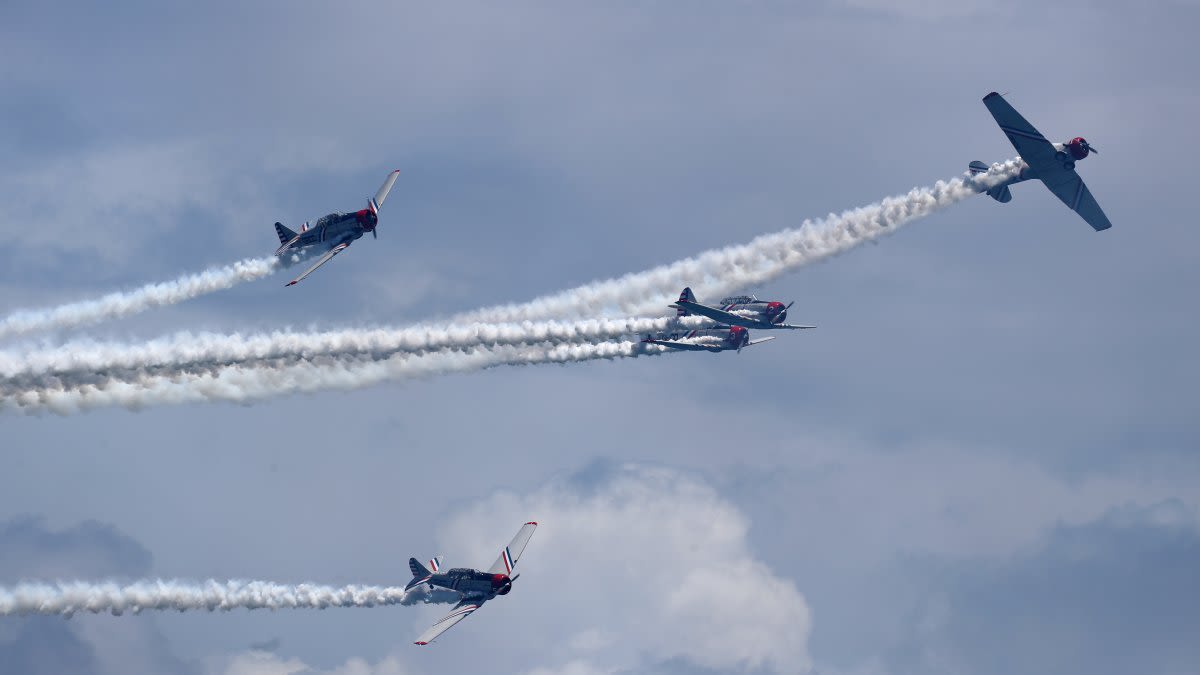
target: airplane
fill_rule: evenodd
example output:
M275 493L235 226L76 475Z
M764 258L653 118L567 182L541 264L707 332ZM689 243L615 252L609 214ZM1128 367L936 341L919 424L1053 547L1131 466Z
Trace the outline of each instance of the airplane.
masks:
M318 219L311 225L306 221L297 233L276 221L275 228L281 244L275 252L276 256L281 258L295 254L303 255L313 248L325 251L315 263L300 275L285 285L294 286L369 231L377 239L378 211L386 199L399 174L399 170L393 170L373 198L369 199L367 208L351 213L332 213Z
M432 589L441 588L461 593L461 600L448 615L436 622L415 641L415 645L427 645L476 610L486 602L500 595L508 594L519 575L509 576L537 526L536 522L531 521L524 524L507 547L503 549L495 563L485 572L469 568L453 568L442 574L440 557L430 560L430 569L424 566L414 558L410 558L409 565L414 577L405 587L406 591L425 583Z
M775 339L773 336L751 341L748 329L741 326L722 326L717 328L692 330L682 332L660 333L656 336L648 336L641 342L663 346L673 349L687 351L706 351L717 353L722 351L735 350L740 353L742 348L759 344Z
M677 314L681 317L694 314L704 316L725 325L761 329L807 329L816 327L807 325L792 325L784 323L788 310L795 301L786 305L777 301L761 301L753 296L735 296L722 299L719 307L709 306L697 303L692 291L689 286L683 290L677 302L669 307L677 309Z
M1021 170L1016 177L988 189L986 193L998 202L1006 203L1011 200L1010 185L1035 178L1041 180L1049 190L1097 231L1105 230L1111 227L1111 223L1075 170L1075 162L1099 152L1081 136L1064 143L1051 143L998 93L992 92L981 99L1024 161ZM987 172L988 166L979 161L972 161L968 167L972 175Z

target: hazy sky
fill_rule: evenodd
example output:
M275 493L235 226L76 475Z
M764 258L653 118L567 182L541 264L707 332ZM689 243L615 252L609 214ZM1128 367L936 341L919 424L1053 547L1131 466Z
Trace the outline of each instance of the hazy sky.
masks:
M788 2L703 1L665 3L208 3L203 5L0 3L0 282L0 313L90 297L275 250L273 227L362 206L391 168L403 170L382 214L378 241L364 239L295 289L280 275L129 319L6 343L5 350L72 337L135 340L180 331L400 325L632 272L958 175L971 160L1002 161L1015 153L979 100L996 89L1052 139L1083 135L1101 151L1078 168L1115 227L1097 234L1036 183L1017 186L1009 205L978 197L910 225L891 237L746 292L795 302L788 320L820 326L741 353L515 368L261 402L0 417L0 586L26 579L164 577L405 584L408 558L446 554L449 566L486 567L524 520L539 520L514 589L424 650L410 643L446 607L0 619L0 670L34 673L444 673L486 669L525 674L804 672L827 674L1193 673L1200 660L1200 414L1195 291L1200 285L1200 236L1188 201L1200 108L1193 43L1200 12L1195 2L985 2L953 0Z

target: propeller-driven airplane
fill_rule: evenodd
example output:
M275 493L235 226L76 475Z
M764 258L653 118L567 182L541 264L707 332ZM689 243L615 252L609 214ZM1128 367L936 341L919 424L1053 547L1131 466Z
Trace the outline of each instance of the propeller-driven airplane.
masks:
M742 348L759 344L776 339L772 336L751 341L748 329L742 326L724 326L715 328L659 333L653 336L648 335L642 342L664 346L673 349L687 351L707 351L715 353L723 351L734 350L740 353Z
M683 290L677 302L670 307L677 309L678 316L698 315L707 317L724 325L760 329L807 329L816 327L807 325L792 325L784 323L788 310L795 301L787 304L777 301L762 301L753 296L735 296L722 299L719 307L704 305L697 302L692 290L688 287Z
M369 199L367 208L352 213L332 213L322 217L311 224L306 221L297 233L276 221L275 228L281 244L275 252L275 256L283 258L295 254L305 255L312 250L325 250L312 266L285 285L290 286L298 283L369 231L377 239L378 210L382 206L397 178L399 170L390 173L373 198Z
M1035 178L1041 180L1046 187L1097 231L1111 228L1111 223L1075 170L1075 163L1098 151L1082 137L1076 137L1065 143L1051 143L999 94L993 91L983 98L984 103L1022 158L1023 166L1017 176L987 190L987 194L999 202L1006 203L1011 200L1010 185ZM970 173L975 174L986 172L989 167L978 160L969 164Z
M428 584L431 589L442 588L461 593L461 600L448 615L439 620L414 642L418 645L426 645L475 611L487 601L510 592L513 583L520 575L509 576L537 526L537 522L526 522L491 567L485 572L468 568L454 568L441 573L441 557L430 560L430 569L424 566L414 558L410 558L409 565L414 576L404 589L409 590L421 584Z

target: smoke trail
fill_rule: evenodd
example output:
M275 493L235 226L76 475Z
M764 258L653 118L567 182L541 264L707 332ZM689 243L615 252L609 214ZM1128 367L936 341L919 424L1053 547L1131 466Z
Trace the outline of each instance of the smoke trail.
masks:
M800 266L836 255L976 194L1019 173L1023 161L1016 159L994 165L984 174L959 177L924 188L915 188L905 195L886 198L877 203L814 220L807 220L797 227L757 237L748 243L711 250L670 264L608 280L600 281L541 297L525 303L498 306L461 314L453 318L464 321L505 322L575 316L660 314L684 286L690 286L703 301L771 280Z
M261 581L221 581L189 582L174 580L146 580L123 585L112 582L88 582L22 583L12 587L0 587L0 615L46 614L68 616L80 612L122 614L126 612L138 613L145 610L207 611L245 609L324 609L338 607L369 607L426 603L447 603L459 600L459 594L443 589L430 591L424 584L407 592L401 587L389 587L354 585L339 587L310 584L287 585Z
M0 320L0 339L34 331L65 328L127 316L160 306L174 304L205 294L229 288L239 283L264 277L276 269L278 261L274 257L242 260L226 266L210 268L199 273L187 275L171 281L149 284L133 290L112 293L93 300L82 301L39 310L19 310Z
M144 376L128 380L112 379L90 383L53 386L5 393L0 399L0 409L13 408L28 412L48 411L64 414L113 405L139 409L153 405L224 401L244 403L284 395L325 390L351 390L386 382L470 372L506 365L531 365L547 363L566 363L661 354L666 348L636 342L602 342L596 343L484 348L461 351L445 350L423 355L397 354L380 360L368 356L346 357L323 357L299 363L287 361L262 363L254 367L234 366L215 369L210 372Z
M424 353L438 350L545 343L593 342L709 321L699 317L671 318L588 319L571 322L558 321L438 326L421 325L405 328L355 329L309 333L285 331L249 335L183 334L139 344L72 342L35 352L0 352L0 393L56 385L61 386L117 378L126 380L147 375L202 371L231 365L254 365L283 359L308 360L321 356L367 355L379 360L397 353Z
M430 341L441 349L421 357L402 353L401 339L394 339L389 348L377 349L359 344L343 350L330 346L323 354L297 364L297 347L265 353L257 359L227 353L224 358L191 360L182 366L161 358L158 366L137 365L136 357L110 372L91 372L86 368L64 369L71 377L41 371L40 375L9 363L7 372L33 374L36 378L0 383L0 406L67 413L103 405L121 405L133 408L157 404L207 400L248 401L282 394L330 389L352 389L380 382L509 365L615 358L657 352L637 343L560 344L556 346L449 349L453 341ZM583 286L522 304L484 309L458 317L458 321L509 323L547 316L602 313L617 308L632 313L659 312L681 285L688 284L705 296L766 281L799 266L834 255L972 195L1015 174L1022 166L1018 159L993 166L986 174L958 178L817 221L806 221L800 227L758 237L747 244L709 251L688 259L640 273ZM298 357L308 359L301 346Z

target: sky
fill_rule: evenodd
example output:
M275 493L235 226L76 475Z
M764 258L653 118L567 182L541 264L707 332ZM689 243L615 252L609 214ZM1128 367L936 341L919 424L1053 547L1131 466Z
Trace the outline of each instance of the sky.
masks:
M1051 139L1084 136L1101 151L1077 167L1115 227L1097 234L1036 183L1015 186L1010 204L972 198L846 253L745 291L792 302L789 321L820 326L738 354L697 354L491 370L255 401L98 410L73 415L0 413L0 587L24 580L177 578L405 584L408 558L445 554L448 566L486 567L523 521L539 521L514 588L426 649L410 644L446 607L0 618L0 663L17 673L433 673L491 669L530 675L777 673L836 675L1193 672L1200 659L1200 405L1196 397L1200 238L1188 203L1200 101L1190 44L1200 16L1196 3L904 1L582 3L127 3L105 6L0 2L0 235L0 315L98 296L275 250L273 226L363 207L390 169L402 171L381 215L378 240L364 239L297 287L284 288L285 273L117 321L7 340L0 350L50 347L73 338L134 342L180 331L246 332L407 325L653 267L962 174L970 160L1002 161L1015 153L979 100L997 90Z

